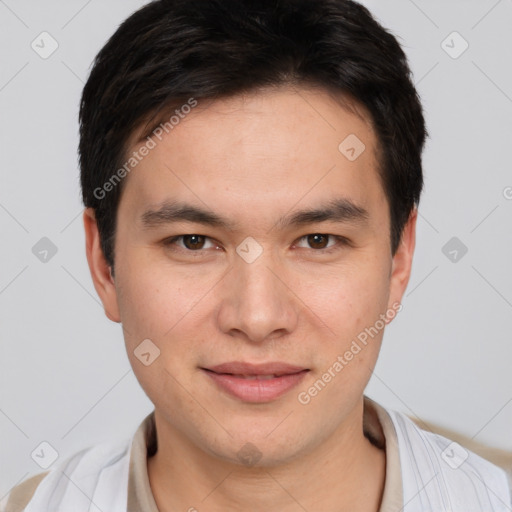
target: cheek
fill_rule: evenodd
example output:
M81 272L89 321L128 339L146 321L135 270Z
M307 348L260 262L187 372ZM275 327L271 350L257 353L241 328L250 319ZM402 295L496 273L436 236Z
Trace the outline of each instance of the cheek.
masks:
M194 357L204 344L202 335L207 324L204 308L209 305L204 293L213 285L207 281L198 282L180 276L178 271L171 273L167 267L143 264L137 265L131 263L129 272L120 271L118 275L118 299L124 331L125 344L128 356L141 385L146 390L151 389L152 396L160 392L167 394L166 386L172 389L178 385L173 380L173 376L183 382L190 377L190 371L194 364ZM151 355L141 359L152 360L154 354L158 355L148 367L138 358L147 352ZM138 258L142 264L143 258Z
M170 272L157 266L131 264L129 272L119 271L118 300L122 322L126 329L126 334L131 343L135 343L138 339L151 338L162 341L170 336L175 326L188 315L193 313L193 306L200 297L201 290L187 284Z
M307 303L318 317L340 340L345 340L373 324L386 309L389 295L389 273L385 262L374 259L361 257L345 267L330 271L328 275L304 277L301 280L303 288L301 294L307 298Z
M164 410L179 410L183 412L191 406L183 389L192 389L193 356L197 351L195 336L197 321L193 307L199 297L199 291L192 293L168 276L164 280L162 274L146 270L142 270L128 276L120 274L120 287L118 295L123 325L126 351L135 375L141 387L154 404Z
M386 323L379 316L386 313L389 290L389 283L387 271L378 265L356 266L344 274L338 273L325 283L325 289L320 293L315 293L316 308L323 323L329 327L329 333L318 341L315 371L301 388L298 402L308 407L309 414L316 415L311 411L322 411L322 421L333 426L339 422L341 412L351 410L356 404L367 385L377 360Z

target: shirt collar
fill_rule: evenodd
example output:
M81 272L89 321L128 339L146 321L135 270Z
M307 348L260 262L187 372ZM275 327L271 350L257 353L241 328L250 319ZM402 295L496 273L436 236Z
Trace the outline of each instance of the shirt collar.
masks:
M364 401L364 413L363 424L365 435L375 446L386 451L386 471L385 484L381 506L378 512L394 512L403 508L403 493L397 435L391 419L385 409L376 402L365 396ZM147 468L147 459L153 455L157 449L156 431L153 411L147 415L139 426L133 438L132 443L129 468L128 495L128 505L127 510L143 510L147 512L159 512L151 490Z

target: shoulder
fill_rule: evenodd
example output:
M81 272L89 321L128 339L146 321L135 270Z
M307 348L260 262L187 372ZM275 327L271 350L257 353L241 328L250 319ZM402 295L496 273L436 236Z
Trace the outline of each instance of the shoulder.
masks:
M37 488L43 479L50 471L39 473L25 480L14 487L13 487L0 503L0 512L22 512L25 508L33 496Z
M113 511L122 510L123 502L126 502L126 486L128 479L128 474L130 450L130 440L125 440L117 443L106 442L91 446L73 454L53 466L50 470L27 479L13 488L0 504L0 512L21 512L25 510L30 511L53 512L53 510L88 510L93 496L94 502L101 510L109 510Z
M510 480L505 470L480 456L451 439L419 427L410 418L399 412L387 410L397 433L405 495L404 498L423 495L431 501L441 503L459 502L468 503L468 510L510 510L503 505L512 503Z

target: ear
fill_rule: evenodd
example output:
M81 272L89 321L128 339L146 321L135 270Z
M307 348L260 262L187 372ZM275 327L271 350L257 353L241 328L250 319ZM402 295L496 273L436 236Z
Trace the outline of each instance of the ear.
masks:
M392 266L390 280L390 292L388 304L388 308L392 308L393 304L400 303L410 278L413 256L415 247L416 231L416 224L418 213L416 208L411 213L407 222L403 230L401 240L396 252L392 260Z
M83 214L83 218L86 242L86 255L94 286L104 306L106 316L111 320L118 323L121 322L114 279L111 274L111 268L107 263L100 244L100 238L95 215L94 209L90 208L86 208Z

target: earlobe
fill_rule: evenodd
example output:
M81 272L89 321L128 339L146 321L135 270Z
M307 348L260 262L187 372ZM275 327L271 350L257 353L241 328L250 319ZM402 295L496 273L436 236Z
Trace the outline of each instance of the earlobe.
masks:
M407 222L403 230L401 240L396 252L393 257L390 284L390 293L388 307L392 307L393 304L400 303L410 278L413 257L415 246L416 224L418 212L415 208L411 213Z
M118 323L121 321L120 316L117 297L117 291L110 267L107 263L102 250L100 242L100 238L95 217L95 211L91 208L86 208L83 214L83 218L86 242L86 255L94 286L103 304L106 316L111 320Z

